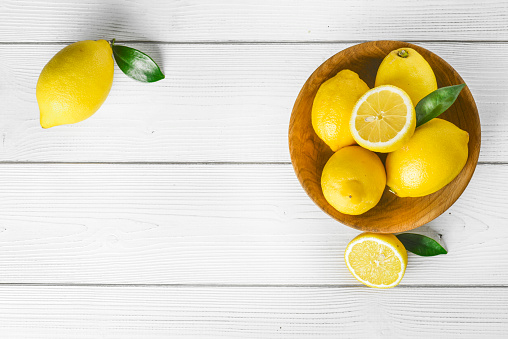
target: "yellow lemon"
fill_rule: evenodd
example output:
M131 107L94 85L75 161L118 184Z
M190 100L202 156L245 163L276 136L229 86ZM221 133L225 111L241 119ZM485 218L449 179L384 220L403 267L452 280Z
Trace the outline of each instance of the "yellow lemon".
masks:
M114 63L110 44L104 40L95 41L87 40L74 43L62 49L48 62L41 72L36 89L36 94L40 112L40 123L43 128L66 124L72 124L87 119L98 110L108 95L112 85L114 69Z
M353 109L350 121L350 126L351 134L358 144L372 151L385 153L394 151L399 148L410 139L414 132L416 124L415 110L410 98L402 89L389 85L383 85L370 90L361 97L355 105Z
M394 193L401 197L419 197L434 193L448 184L460 173L468 158L468 148L469 134L447 121L435 118L417 128L412 138L400 149L388 155L386 160L387 184Z
M383 234L366 232L361 234L353 239L347 246L345 252L345 261L349 270L356 279L365 285L376 288L390 288L399 284L404 275L407 264L407 250L394 234Z
M356 102L369 88L363 80L354 72L346 69L339 72L337 75L323 83L318 90L313 103L312 110L312 125L317 135L335 152L342 147L355 144L355 142L349 130L349 122L352 110Z
M386 184L386 174L382 162L376 154L359 146L347 146L339 150L330 157L323 170L321 180L322 191L326 200L336 209L342 213L352 215L359 215L369 210L377 204L381 198Z
M390 52L384 59L378 69L375 82L375 86L388 85L392 85L403 89L410 97L414 106L424 97L437 89L437 83L435 75L431 67L428 63L418 52L411 48L401 48Z

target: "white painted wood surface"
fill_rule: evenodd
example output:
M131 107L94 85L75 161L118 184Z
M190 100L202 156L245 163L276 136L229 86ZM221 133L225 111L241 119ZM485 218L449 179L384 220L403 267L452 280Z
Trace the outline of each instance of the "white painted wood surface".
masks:
M226 165L32 164L3 164L0 179L0 198L2 202L0 238L0 283L28 282L47 283L101 283L300 284L357 284L342 262L345 245L359 232L339 224L318 209L302 190L290 165ZM433 258L423 258L411 255L409 267L402 284L508 285L508 217L506 212L508 208L508 167L503 165L480 165L470 185L449 212L417 231L438 238L440 233L450 254Z
M151 54L163 65L167 78L163 82L147 85L130 80L117 69L112 90L103 107L91 118L78 125L44 130L39 126L35 89L39 73L45 64L64 45L4 45L0 45L0 53L6 62L0 65L0 87L6 92L1 115L3 124L0 147L0 160L7 161L110 162L174 162L289 162L287 135L290 113L299 90L308 77L323 61L353 43L334 43L330 44L257 44L235 45L199 44L129 44ZM482 150L479 161L494 162L508 162L508 120L502 118L507 114L508 96L508 83L497 79L508 79L508 43L419 43L424 47L434 51L456 68L471 89L477 103L482 124Z
M508 125L506 121L508 98L508 2L504 0L476 1L241 1L191 1L5 0L0 3L0 291L0 338L152 338L169 337L288 338L399 338L504 338L508 330ZM343 247L359 232L334 222L307 198L293 173L287 149L287 131L290 112L299 89L313 70L331 55L359 41L394 38L414 42L442 56L462 75L476 99L482 124L481 162L467 190L448 212L415 232L441 238L450 254L427 259L411 255L402 286L385 292L359 286L343 266ZM71 41L114 37L149 53L164 69L167 79L150 85L133 82L117 71L110 97L94 117L77 125L41 130L34 89L39 72L52 55Z
M463 288L399 288L387 291L370 289L365 287L314 287L160 286L156 287L136 286L0 286L0 322L3 329L9 333L11 339L32 338L62 339L75 338L171 338L175 337L222 338L381 338L505 338L508 319L508 295L500 288L471 287Z
M174 1L157 0L137 1L119 0L115 1L93 0L2 0L0 18L2 25L0 31L1 41L29 42L52 41L70 41L102 38L127 40L185 42L219 41L224 42L238 41L242 42L271 41L277 42L290 41L306 42L313 41L337 41L395 39L402 40L417 40L506 41L508 32L507 18L508 10L505 0L429 0L418 2L402 0L367 0L361 1L339 0L276 0L224 0L202 1L196 0Z

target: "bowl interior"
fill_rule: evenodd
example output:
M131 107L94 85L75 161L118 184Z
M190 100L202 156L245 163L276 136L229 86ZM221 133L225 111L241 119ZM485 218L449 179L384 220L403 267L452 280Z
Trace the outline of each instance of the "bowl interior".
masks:
M289 145L292 163L296 174L302 186L314 202L329 215L344 224L363 231L391 233L410 230L429 222L444 212L455 202L465 189L471 178L477 163L480 149L480 121L475 102L467 86L461 92L457 100L440 118L447 120L469 133L469 154L467 162L460 174L449 184L436 193L421 198L399 198L386 189L378 205L362 215L355 216L343 214L334 209L324 198L320 183L322 169L333 152L314 132L311 122L311 111L314 98L320 85L343 69L349 69L359 74L360 78L364 80L370 88L374 87L376 72L383 58L392 50L403 47L411 47L420 53L431 66L437 78L438 88L465 83L458 73L447 63L437 55L419 46L399 41L374 41L353 46L338 53L323 63L308 79L301 90L294 105L290 121L289 134ZM384 162L386 155L379 153L380 158Z

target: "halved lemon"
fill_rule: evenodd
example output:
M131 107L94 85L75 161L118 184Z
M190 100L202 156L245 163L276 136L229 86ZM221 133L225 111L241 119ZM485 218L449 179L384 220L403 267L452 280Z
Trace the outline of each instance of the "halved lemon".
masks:
M382 234L365 232L356 237L347 245L345 253L345 261L348 268L354 277L363 284L375 288L388 288L395 287L403 278L407 264L407 250L394 234Z
M370 90L363 95L357 102L354 107L350 121L350 130L353 137L359 145L372 151L386 153L395 151L411 138L415 130L416 122L415 110L408 94L401 89L397 87L389 85L383 85Z

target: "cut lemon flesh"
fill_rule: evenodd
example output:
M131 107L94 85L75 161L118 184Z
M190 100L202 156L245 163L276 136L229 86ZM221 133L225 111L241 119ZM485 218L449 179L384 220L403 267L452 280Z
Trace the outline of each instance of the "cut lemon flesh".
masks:
M390 288L399 284L403 277L407 263L407 253L401 242L392 234L385 234L363 233L351 241L346 248L345 259L348 268L354 277L363 284L371 287L380 288Z
M416 118L414 108L410 98L402 89L389 85L383 85L370 90L362 96L354 106L350 122L350 130L353 137L359 145L372 151L379 152L392 152L399 148L410 139L414 132L416 124Z

